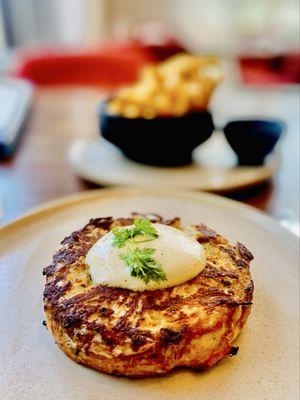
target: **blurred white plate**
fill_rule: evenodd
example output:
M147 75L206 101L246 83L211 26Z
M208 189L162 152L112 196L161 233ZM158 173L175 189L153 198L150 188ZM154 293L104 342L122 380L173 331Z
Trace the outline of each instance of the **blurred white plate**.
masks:
M46 204L38 210L0 229L0 397L6 400L58 399L65 400L83 399L90 400L131 400L135 399L152 400L158 399L173 400L213 399L218 400L297 400L298 396L298 272L297 238L274 221L246 206L211 194L163 193L130 189L96 190ZM62 239L73 231L82 227L93 216L127 216L131 211L160 213L168 218L181 215L184 223L196 223L202 221L226 236L234 243L239 240L253 251L255 258L252 264L252 275L255 283L254 304L249 319L236 343L240 348L237 356L225 358L214 367L203 373L197 373L190 370L178 370L164 377L135 380L109 376L78 365L66 357L42 324L44 318L42 295L44 287L43 267L51 263L53 253L57 250Z
M236 166L236 156L229 146L221 132L215 132L209 140L197 148L193 154L194 164L182 167L169 168L148 166L131 161L122 154L119 149L103 139L95 140L80 139L72 143L69 152L69 160L76 173L81 177L96 184L105 185L148 186L175 187L189 189L198 189L208 191L228 191L246 187L260 183L272 177L278 166L278 154L273 154L267 158L265 164L261 166Z

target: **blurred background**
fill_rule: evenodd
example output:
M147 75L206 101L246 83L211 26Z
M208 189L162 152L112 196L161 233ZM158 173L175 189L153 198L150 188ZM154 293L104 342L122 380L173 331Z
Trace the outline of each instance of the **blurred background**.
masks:
M236 193L229 196L245 201L274 215L285 213L298 217L299 167L299 100L300 64L299 41L299 0L59 0L0 0L0 76L27 79L35 90L30 94L31 113L25 129L25 133L17 152L0 163L0 187L6 199L5 221L22 211L44 200L95 187L78 179L66 160L66 154L72 141L80 136L98 138L97 103L117 88L136 79L141 68L149 63L157 63L176 53L185 52L220 56L224 64L225 80L212 99L211 108L217 126L224 125L230 118L253 116L280 117L287 124L287 133L281 144L281 156L283 160L280 170L271 183L250 192ZM16 190L22 195L15 198Z
M206 51L227 54L253 53L258 54L292 52L298 50L299 18L299 2L295 0L214 0L207 1L201 0L133 0L1 0L1 15L2 21L1 46L30 46L39 44L56 44L76 46L96 45L100 41L109 39L122 40L133 36L141 23L152 20L153 25L147 25L149 38L153 42L160 43L162 39L158 24L162 25L171 33L179 38L186 46L195 51Z

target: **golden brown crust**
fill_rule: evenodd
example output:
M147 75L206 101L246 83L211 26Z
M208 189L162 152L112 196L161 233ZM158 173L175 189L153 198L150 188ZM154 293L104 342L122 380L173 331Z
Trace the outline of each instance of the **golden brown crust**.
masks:
M123 218L115 219L109 217L93 219L81 230L73 233L62 241L62 248L54 255L52 264L44 269L46 280L44 299L47 326L64 352L75 361L108 373L132 376L143 376L165 373L178 366L184 366L196 368L207 368L229 353L233 342L248 317L253 294L253 284L249 271L249 263L253 257L243 244L238 243L236 247L230 245L227 240L203 224L187 228L190 234L194 234L206 250L207 262L205 269L195 278L178 286L162 290L137 292L124 289L92 284L84 258L91 246L104 234L115 225L131 225L133 218ZM155 222L165 223L181 229L180 218L166 221L153 213L150 218Z

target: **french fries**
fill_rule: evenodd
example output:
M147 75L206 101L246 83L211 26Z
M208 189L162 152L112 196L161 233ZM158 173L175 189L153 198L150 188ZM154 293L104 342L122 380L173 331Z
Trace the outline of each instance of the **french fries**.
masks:
M207 108L210 98L216 86L223 78L220 65L218 58L212 57L203 57L186 54L180 54L172 57L163 62L153 66L145 67L141 73L139 81L134 84L121 89L108 104L108 112L113 115L119 115L129 118L141 118L150 119L161 116L181 116L191 111L202 110Z

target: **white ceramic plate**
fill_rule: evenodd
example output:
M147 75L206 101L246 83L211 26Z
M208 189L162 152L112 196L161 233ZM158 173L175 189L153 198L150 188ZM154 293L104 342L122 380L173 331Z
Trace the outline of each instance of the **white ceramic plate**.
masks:
M274 154L267 158L265 164L261 166L236 166L237 162L236 156L229 146L221 132L215 132L209 140L194 150L193 157L194 163L188 166L171 168L147 166L128 160L115 146L104 140L93 140L79 139L72 143L69 152L69 160L76 173L81 177L96 184L107 185L144 186L154 185L162 187L174 187L188 189L198 189L208 191L229 191L257 184L271 178L278 167L278 155Z
M238 400L294 400L298 399L298 326L297 315L298 297L297 239L266 216L236 202L207 194L163 194L153 191L143 192L133 189L117 189L92 191L51 203L5 227L0 230L0 386L1 398L8 400L54 399L115 400L151 399L182 400L191 399ZM43 317L42 295L44 284L42 268L50 263L52 256L64 236L81 227L92 217L113 215L118 216L127 216L132 211L163 213L166 217L181 216L186 224L203 221L235 242L239 240L252 250L255 256L252 266L252 273L255 284L255 299L251 315L236 344L240 347L238 355L232 358L227 357L205 373L197 373L190 370L178 370L165 377L134 380L109 376L78 365L66 357L58 348L42 323Z

